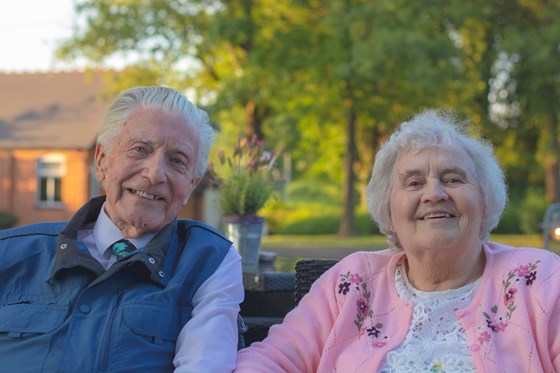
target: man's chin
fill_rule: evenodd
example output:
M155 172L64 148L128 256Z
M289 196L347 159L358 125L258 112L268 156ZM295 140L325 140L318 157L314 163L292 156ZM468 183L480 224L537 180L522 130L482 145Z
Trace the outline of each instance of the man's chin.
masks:
M118 225L120 229L126 237L133 238L139 237L147 233L156 232L162 229L169 222L164 222L161 220L155 221L143 219L139 219L137 220L133 220L130 224L126 224Z

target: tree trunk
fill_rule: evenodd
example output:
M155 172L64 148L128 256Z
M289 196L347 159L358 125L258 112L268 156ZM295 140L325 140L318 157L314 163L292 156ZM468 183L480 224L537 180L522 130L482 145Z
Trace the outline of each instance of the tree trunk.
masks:
M560 161L559 148L560 150L559 139L558 120L557 113L553 111L550 116L551 149L547 157L547 161L545 163L545 170L546 190L547 198L552 202L560 202Z
M245 118L246 122L245 133L247 135L251 135L255 134L258 139L264 140L264 135L262 125L269 112L268 108L258 107L256 102L252 100L248 100L245 105Z

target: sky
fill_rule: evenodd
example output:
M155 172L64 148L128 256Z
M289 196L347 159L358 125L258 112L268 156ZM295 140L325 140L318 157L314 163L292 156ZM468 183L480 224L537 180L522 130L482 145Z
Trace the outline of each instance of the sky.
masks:
M0 72L34 72L52 70L70 69L77 66L65 64L55 60L54 53L57 43L71 35L74 15L73 6L75 0L0 0Z

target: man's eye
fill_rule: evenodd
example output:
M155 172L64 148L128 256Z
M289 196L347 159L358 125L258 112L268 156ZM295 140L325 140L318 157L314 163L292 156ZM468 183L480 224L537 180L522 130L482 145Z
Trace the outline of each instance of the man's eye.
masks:
M135 151L139 153L145 154L146 153L146 149L145 148L141 146L138 146L134 148Z

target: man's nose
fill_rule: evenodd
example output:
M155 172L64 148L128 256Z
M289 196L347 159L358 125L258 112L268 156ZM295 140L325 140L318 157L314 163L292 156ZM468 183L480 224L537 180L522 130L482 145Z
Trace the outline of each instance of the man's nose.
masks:
M154 153L150 158L146 160L146 164L144 170L144 176L149 179L152 184L155 184L163 182L166 180L165 165L165 160L163 156L156 153Z

